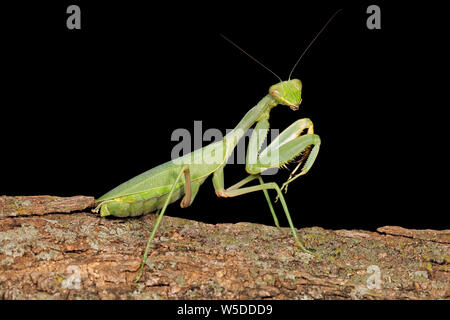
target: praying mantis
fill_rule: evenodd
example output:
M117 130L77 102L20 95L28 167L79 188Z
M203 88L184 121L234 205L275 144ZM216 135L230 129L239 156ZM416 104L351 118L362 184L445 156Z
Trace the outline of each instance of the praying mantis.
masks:
M159 210L157 219L147 243L142 262L136 282L141 279L152 241L169 204L181 199L180 206L184 209L192 204L203 182L211 175L216 195L223 198L234 197L258 191L263 191L275 224L279 228L279 223L267 190L275 190L277 194L276 201L280 200L295 241L304 252L310 253L302 244L295 229L282 191L287 192L288 185L310 170L318 154L321 142L320 137L315 134L312 121L306 118L297 120L281 133L264 149L260 150L268 133L270 112L278 105L286 106L297 111L302 100L302 82L297 79L290 79L293 71L307 50L338 12L339 9L328 21L307 47L294 66L288 80L283 81L277 76L280 82L271 86L267 95L260 100L258 104L248 111L236 127L221 140L194 151L179 158L160 165L141 174L122 184L95 200L98 205L94 210L103 217L111 215L119 217L138 216ZM229 187L224 186L224 168L238 142L253 125L255 125L247 148L245 168L249 176ZM269 169L282 167L298 158L298 163L281 188L274 182L264 182L260 174ZM272 73L273 72L228 39L222 36L228 41ZM259 185L243 187L248 183L258 179Z

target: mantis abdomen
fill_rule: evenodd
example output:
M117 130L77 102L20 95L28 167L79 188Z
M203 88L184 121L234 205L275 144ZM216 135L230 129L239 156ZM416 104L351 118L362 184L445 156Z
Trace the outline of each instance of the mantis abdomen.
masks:
M162 208L168 196L168 192L164 195L156 197L153 195L138 194L120 197L109 201L104 204L101 209L101 216L105 216L110 215L120 217L139 216ZM180 187L175 190L169 203L175 202L184 195L184 189L181 183Z

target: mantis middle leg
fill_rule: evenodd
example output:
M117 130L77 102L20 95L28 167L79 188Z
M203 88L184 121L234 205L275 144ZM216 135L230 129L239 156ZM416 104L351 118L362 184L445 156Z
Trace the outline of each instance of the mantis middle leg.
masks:
M224 189L224 184L223 167L213 174L213 182L216 192L217 196L222 197L228 197L222 192ZM236 190L240 188L244 185L256 179L258 179L261 185L265 183L260 175L250 175L227 189L227 190L231 191L232 190ZM276 227L280 227L278 219L275 212L271 201L268 193L266 189L261 189L264 193L267 202L276 226Z
M297 233L295 229L287 206L283 195L278 185L274 182L270 182L268 183L264 183L260 185L236 189L232 190L226 189L219 192L218 195L221 197L233 197L257 191L264 190L272 189L276 190L277 194L280 199L287 219L295 240L302 250L308 253L310 253L303 245L300 241L298 237Z

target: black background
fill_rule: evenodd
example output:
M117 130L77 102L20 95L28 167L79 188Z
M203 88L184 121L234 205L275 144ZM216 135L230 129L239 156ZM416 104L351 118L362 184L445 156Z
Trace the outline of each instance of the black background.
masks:
M445 110L448 106L448 57L445 9L431 3L360 1L314 1L314 7L309 1L259 2L158 3L75 1L18 2L1 7L2 60L1 119L1 171L0 194L13 195L49 194L67 196L83 194L98 197L130 178L170 159L171 150L178 143L170 140L176 128L185 128L193 132L194 120L202 120L204 128L231 129L267 92L277 79L220 37L223 33L285 79L303 50L336 10L343 8L308 52L294 73L303 83L303 102L298 112L281 105L271 112L271 126L282 130L299 118L311 117L322 140L320 153L311 171L290 186L286 199L296 227L357 228L373 230L384 225L397 225L413 228L449 228L445 220L448 170ZM207 179L191 207L182 210L178 204L170 206L167 214L213 223L246 221L274 224L261 192L230 199L216 198L211 181ZM366 7L375 3L381 7L381 30L368 30ZM66 9L72 3L81 7L81 30L68 30ZM228 165L225 170L225 183L228 187L246 176L244 165ZM285 182L289 172L283 170L276 176L265 177L266 181ZM275 206L282 223L286 227L281 207Z

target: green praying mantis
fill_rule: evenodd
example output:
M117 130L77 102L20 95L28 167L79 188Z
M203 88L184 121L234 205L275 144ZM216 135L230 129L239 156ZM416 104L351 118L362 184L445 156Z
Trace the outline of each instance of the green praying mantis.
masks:
M142 276L152 241L166 211L168 205L182 198L180 205L184 209L192 204L202 183L211 175L216 195L224 198L237 196L258 191L263 191L276 227L280 226L267 190L275 190L280 201L294 238L296 242L303 251L310 253L299 239L295 229L282 191L287 192L288 185L310 170L318 154L321 142L320 137L314 133L312 121L306 118L297 120L281 133L264 149L260 151L269 129L269 118L271 110L278 105L288 106L291 110L298 110L301 101L302 85L300 80L290 78L296 66L311 45L339 11L337 10L307 47L294 66L287 81L283 81L275 74L279 78L280 82L270 87L269 92L258 104L248 111L236 127L221 140L194 151L179 158L160 165L141 174L122 184L95 200L98 205L93 212L99 212L102 217L110 215L120 217L137 216L158 210L159 214L148 241L136 283ZM255 124L247 149L245 167L249 176L229 187L224 186L224 168L239 140ZM274 182L265 183L260 174L271 168L278 168L298 159L297 165L281 188ZM272 73L274 73L231 41L225 37L224 38ZM243 187L253 180L258 180L259 185Z

